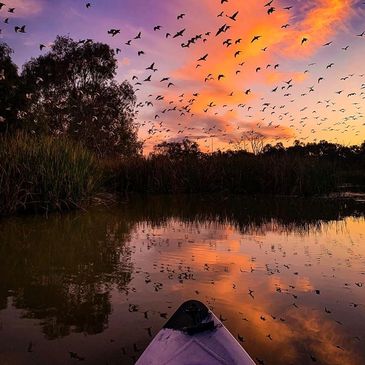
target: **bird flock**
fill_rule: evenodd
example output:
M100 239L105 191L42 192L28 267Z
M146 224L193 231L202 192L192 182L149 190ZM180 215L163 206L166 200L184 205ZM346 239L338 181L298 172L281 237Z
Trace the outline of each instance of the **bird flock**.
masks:
M229 149L239 146L245 141L248 132L254 132L270 141L319 141L321 135L338 142L343 141L360 140L363 135L365 125L363 103L365 96L365 68L341 75L343 61L350 57L353 46L357 48L364 47L365 30L347 31L347 45L334 35L319 46L314 37L299 29L291 41L299 53L309 47L315 48L317 53L323 50L329 50L325 57L320 58L321 63L312 61L313 53L308 51L308 63L298 62L300 69L286 71L288 60L278 53L267 34L258 27L250 33L236 37L237 32L248 17L265 17L265 23L271 24L273 18L289 20L278 26L276 31L284 35L297 26L297 13L301 10L298 2L273 0L260 4L259 13L249 14L241 9L242 4L233 0L211 0L219 10L216 14L208 13L203 16L211 20L212 27L195 34L196 27L189 27L189 23L196 22L187 11L175 14L175 18L166 20L166 24L155 24L149 29L143 29L130 38L125 38L122 26L109 27L104 34L113 46L117 57L124 57L128 54L144 66L122 76L128 77L137 94L136 114L141 136L146 144L155 144L162 141L189 138L198 141L208 148L211 138L216 139L220 148ZM167 75L165 63L178 47L191 67L188 72L191 79L181 77L172 69ZM162 60L156 59L156 53L141 48L152 37L159 45L163 40L171 50L171 54L160 54ZM16 13L16 9L0 2L0 13L6 26L11 27L11 15ZM100 2L84 2L84 11L97 13ZM13 24L15 33L27 33L27 27L23 24ZM353 4L353 10L360 12L365 8L365 3ZM46 42L39 44L39 50L45 52L48 47ZM275 81L262 83L262 80L271 76ZM237 6L238 10L231 12L227 6ZM194 80L194 86L186 87L185 83ZM266 55L261 59L270 61L258 64L261 55ZM81 39L81 44L92 40ZM215 98L214 90L221 95ZM221 54L221 60L217 60L217 54ZM229 58L229 67L224 66ZM199 52L200 56L193 58Z

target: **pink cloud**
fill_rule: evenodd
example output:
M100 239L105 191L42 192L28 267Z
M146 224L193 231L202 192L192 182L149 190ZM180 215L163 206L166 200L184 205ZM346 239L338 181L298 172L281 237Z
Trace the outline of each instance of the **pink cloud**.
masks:
M44 1L42 0L7 0L6 3L6 7L11 8L15 8L14 17L23 18L36 15L40 13L42 10L44 6Z

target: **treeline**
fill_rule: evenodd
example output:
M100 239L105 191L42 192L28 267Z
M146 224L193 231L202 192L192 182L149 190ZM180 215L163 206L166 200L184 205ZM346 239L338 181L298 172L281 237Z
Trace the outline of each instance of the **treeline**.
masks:
M197 143L186 139L180 142L158 144L149 156L138 155L119 159L99 159L94 153L77 143L65 138L39 137L25 133L19 133L12 136L0 137L0 214L10 214L22 211L46 211L68 209L81 206L88 198L101 191L116 194L134 193L151 194L211 193L255 195L316 196L336 192L342 184L348 184L365 186L365 145L348 147L326 142L303 144L296 142L293 146L285 147L281 144L265 146L262 151L256 154L242 150L237 151L217 152L210 154L201 152Z
M260 153L256 154L241 150L224 152L219 151L212 154L202 153L197 144L188 140L182 142L164 143L158 145L150 156L128 159L109 167L112 172L114 188L119 192L177 193L224 192L229 193L252 194L291 195L305 196L326 194L336 191L338 185L345 181L348 175L357 171L358 175L365 180L365 143L361 146L346 147L326 142L312 143L306 145L296 142L293 146L286 148L281 144L274 146L266 145Z

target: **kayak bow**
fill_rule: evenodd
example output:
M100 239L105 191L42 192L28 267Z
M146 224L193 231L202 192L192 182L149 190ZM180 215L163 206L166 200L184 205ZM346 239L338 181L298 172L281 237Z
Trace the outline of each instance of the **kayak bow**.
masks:
M216 316L201 302L195 300L191 300L182 304L152 341L136 363L136 365L216 365L220 364L231 365L256 365L250 357L237 341L230 333Z

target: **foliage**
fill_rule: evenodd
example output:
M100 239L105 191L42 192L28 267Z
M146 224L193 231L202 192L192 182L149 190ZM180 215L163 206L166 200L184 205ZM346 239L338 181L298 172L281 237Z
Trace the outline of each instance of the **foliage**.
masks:
M95 160L92 154L81 146L61 138L43 137L36 137L23 133L18 133L12 136L0 136L0 214L11 214L19 211L36 210L42 210L47 211L57 209L59 210L78 206L97 189L101 176Z
M117 62L113 51L108 45L91 41L77 42L68 37L62 37L58 36L53 44L50 52L30 61L23 66L22 77L23 87L27 96L26 108L21 118L26 128L38 135L46 134L69 137L82 143L101 157L109 156L132 155L140 151L141 146L137 139L137 131L134 122L134 110L136 98L132 86L126 81L120 84L115 81Z
M0 43L0 115L0 133L4 133L10 129L15 129L17 120L17 114L21 104L21 97L19 93L20 79L18 75L17 66L12 62L11 57L12 50L4 43Z
M196 156L200 154L199 144L186 138L184 138L181 142L175 141L177 142L167 142L165 141L161 143L154 146L153 154L158 155L162 155L167 157L171 159L177 159L190 156Z
M365 145L347 147L326 142L303 144L297 142L292 146L286 148L281 144L263 146L262 152L250 153L244 150L223 152L218 151L212 154L201 153L196 145L190 150L184 146L192 145L190 141L184 139L182 142L164 143L156 146L153 152L147 157L137 157L131 160L125 160L111 168L112 184L117 191L126 192L130 191L144 193L183 193L220 192L250 194L295 195L305 196L327 194L336 190L339 184L365 181Z

